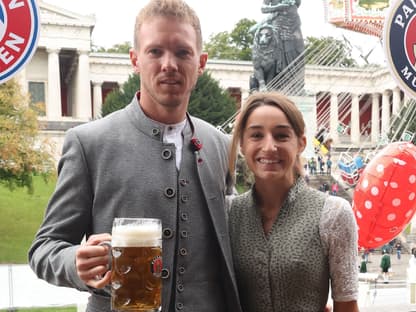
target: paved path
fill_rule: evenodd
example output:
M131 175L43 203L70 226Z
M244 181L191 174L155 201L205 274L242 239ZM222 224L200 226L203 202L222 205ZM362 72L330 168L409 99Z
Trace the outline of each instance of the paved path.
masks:
M53 286L37 278L30 268L26 265L0 265L0 309L6 309L10 307L34 307L79 305L79 312L84 311L82 307L87 303L88 293L84 293L73 289ZM416 311L416 305L411 305L409 300L410 292L409 288L406 282L406 271L408 260L410 255L406 254L398 261L395 255L391 255L393 271L389 284L383 284L381 278L375 283L360 283L360 295L359 300L360 312L405 312ZM379 273L380 254L371 254L369 260L367 267L370 273Z
M64 306L81 304L86 302L89 295L70 288L62 287L57 287L37 278L28 265L0 265L0 309L6 309L12 307L34 307L57 306Z
M402 280L407 280L407 274L406 270L408 266L409 260L411 256L410 254L402 254L400 260L398 260L396 254L390 254L392 271L390 278L391 282ZM381 269L380 268L381 256L380 252L376 252L378 253L373 253L369 255L369 263L367 264L367 268L368 272L375 273L380 273Z

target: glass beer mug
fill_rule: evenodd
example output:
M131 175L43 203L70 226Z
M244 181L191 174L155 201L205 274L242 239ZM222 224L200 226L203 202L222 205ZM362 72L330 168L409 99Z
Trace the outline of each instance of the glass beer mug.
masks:
M111 248L112 259L111 270L111 302L112 310L117 311L160 311L161 307L161 282L162 260L162 239L161 237L162 227L160 219L139 218L115 218L113 222Z

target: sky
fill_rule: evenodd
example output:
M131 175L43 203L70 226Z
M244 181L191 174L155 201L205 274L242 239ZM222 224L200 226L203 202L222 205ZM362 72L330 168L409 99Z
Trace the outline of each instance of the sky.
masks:
M69 1L55 0L43 0L43 1L83 15L95 14L96 24L92 36L93 44L107 48L111 47L115 44L123 43L127 41L132 42L135 17L140 8L146 4L148 0L118 0L117 2L101 0L73 0ZM204 41L208 40L210 35L224 31L231 31L239 20L246 18L261 21L264 17L261 11L262 0L187 0L188 4L194 8L200 18ZM323 0L304 0L299 9L299 13L302 23L303 37L312 36L316 37L331 36L341 39L343 34L353 45L358 47L355 52L357 57L360 50L365 54L374 47L376 48L368 60L379 63L384 63L384 55L379 39L366 35L359 34L351 31L339 29L325 21Z

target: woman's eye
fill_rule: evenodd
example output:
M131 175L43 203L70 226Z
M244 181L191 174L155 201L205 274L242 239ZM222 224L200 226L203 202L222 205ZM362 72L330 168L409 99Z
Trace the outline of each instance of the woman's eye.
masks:
M260 133L258 132L254 132L252 133L251 133L250 137L255 138L260 138L264 136Z
M284 140L289 138L289 135L287 134L278 134L277 133L276 138L280 140Z

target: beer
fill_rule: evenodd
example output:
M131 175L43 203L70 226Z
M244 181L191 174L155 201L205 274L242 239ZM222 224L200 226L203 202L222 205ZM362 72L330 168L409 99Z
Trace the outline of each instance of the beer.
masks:
M162 268L161 229L160 221L158 223L130 224L120 225L116 224L117 218L114 222L112 236L112 263L111 284L112 294L111 298L112 302L112 309L118 311L159 311L161 304L161 272ZM148 219L138 219L141 220L150 220Z

